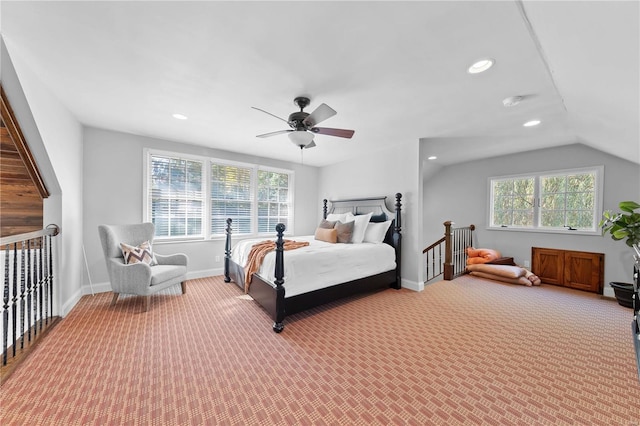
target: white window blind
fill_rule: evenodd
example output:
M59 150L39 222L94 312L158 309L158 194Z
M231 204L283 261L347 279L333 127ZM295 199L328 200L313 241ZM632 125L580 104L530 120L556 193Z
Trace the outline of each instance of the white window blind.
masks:
M289 224L290 200L289 192L290 184L290 175L287 173L263 170L258 170L258 233L265 233L273 230L278 223L282 223L288 228Z
M284 223L288 233L293 232L293 171L263 167L255 164L248 164L161 151L147 150L144 217L156 225L156 239L188 239L217 238L225 235L227 218L232 218L233 234L246 236L259 234L274 235L276 223Z
M151 155L150 160L149 189L148 193L150 210L150 220L154 223L157 237L190 237L203 235L203 229L202 225L204 200L203 195L203 161L192 160L158 155Z
M211 164L211 234L216 235L225 234L226 219L230 217L233 221L234 234L252 234L252 207L254 198L252 194L252 168L220 164Z

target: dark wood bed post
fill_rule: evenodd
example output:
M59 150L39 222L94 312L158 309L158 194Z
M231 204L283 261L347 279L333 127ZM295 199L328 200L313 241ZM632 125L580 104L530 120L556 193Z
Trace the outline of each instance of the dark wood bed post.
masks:
M227 283L231 282L230 273L229 275L231 252L231 235L232 231L231 227L232 219L227 217L226 224L227 222L226 231L225 256L224 263L224 281Z
M399 290L401 287L401 243L402 239L401 230L402 227L401 222L401 203L402 193L396 193L395 214L395 223L393 233L393 241L396 253L396 282L394 288Z
M323 219L326 219L327 217L328 209L327 205L328 201L327 199L323 199Z
M284 277L284 262L283 258L284 244L283 234L286 228L284 224L280 223L276 225L277 238L276 242L275 279L274 283L276 286L276 317L273 325L273 329L276 333L280 333L283 330L284 326L283 322L286 314L285 309L285 293L283 275Z

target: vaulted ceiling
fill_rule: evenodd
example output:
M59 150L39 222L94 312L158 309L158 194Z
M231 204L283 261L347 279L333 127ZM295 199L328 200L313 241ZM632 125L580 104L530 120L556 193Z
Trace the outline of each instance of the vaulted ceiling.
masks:
M258 107L284 119L297 109L292 100L301 94L312 98L308 113L324 102L339 112L321 126L356 130L352 139L315 135L316 148L304 150L304 164L321 166L359 156L368 151L421 140L426 154L436 155L443 164L578 142L640 164L640 11L638 2L589 1L295 2L18 2L2 1L1 30L11 57L19 57L84 125L299 162L301 151L284 135L263 139L254 136L287 128L283 121L251 108ZM495 58L495 65L484 73L471 75L466 68L481 58ZM524 96L520 105L506 108L502 101L509 96ZM530 119L542 120L537 127L522 127ZM174 113L186 114L187 120L172 119Z

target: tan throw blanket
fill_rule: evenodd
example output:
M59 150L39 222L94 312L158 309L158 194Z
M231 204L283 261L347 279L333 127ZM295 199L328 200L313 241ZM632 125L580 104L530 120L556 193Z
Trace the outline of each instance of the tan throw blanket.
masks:
M262 241L264 242L257 243L253 245L248 256L247 262L244 268L245 277L245 293L248 293L253 273L257 272L262 264L265 256L276 248L276 244L275 241ZM300 248L309 245L309 242L298 242L291 240L284 240L284 250L290 250Z

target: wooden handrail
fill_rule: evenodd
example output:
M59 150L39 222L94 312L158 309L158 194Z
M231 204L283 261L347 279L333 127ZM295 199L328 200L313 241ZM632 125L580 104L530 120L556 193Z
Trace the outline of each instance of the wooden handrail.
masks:
M441 239L435 242L426 248L424 249L422 253L424 254L429 251L431 250L445 241L445 237L442 237Z
M466 262L466 247L473 245L472 233L475 229L475 225L470 225L467 227L453 228L454 222L450 221L443 222L445 229L444 236L424 249L423 253L425 261L426 276L425 283L441 275L446 280L451 280L465 272ZM443 246L444 248L444 261L442 257Z
M45 228L41 230L20 234L9 236L4 237L0 238L0 246L5 246L5 245L37 238L44 236L54 236L58 235L60 231L60 227L54 224L50 224Z

